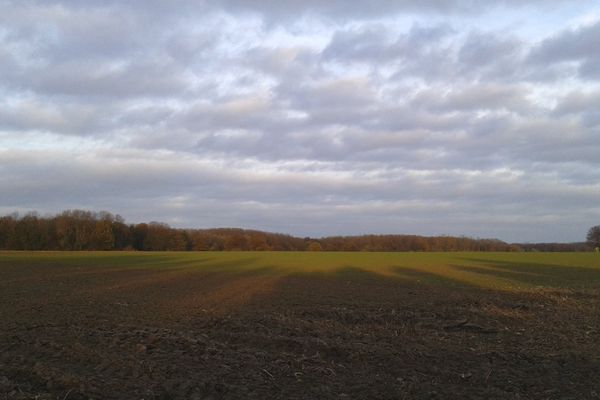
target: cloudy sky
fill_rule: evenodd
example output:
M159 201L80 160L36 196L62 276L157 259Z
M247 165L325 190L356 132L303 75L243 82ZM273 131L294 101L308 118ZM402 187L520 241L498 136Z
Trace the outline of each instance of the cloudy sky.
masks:
M177 227L244 227L302 235L382 233L448 234L498 238L508 241L582 241L589 226L600 224L600 1L523 0L483 1L471 0L226 0L220 1L0 0L0 214L37 210L43 214L74 208L111 211L131 222L159 220Z

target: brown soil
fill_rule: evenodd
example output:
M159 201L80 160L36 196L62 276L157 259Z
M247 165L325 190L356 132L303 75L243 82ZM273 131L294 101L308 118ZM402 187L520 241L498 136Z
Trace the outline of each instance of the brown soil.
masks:
M600 399L600 290L577 291L559 290L534 293L506 293L467 287L460 289L425 285L384 278L358 270L346 270L335 274L275 275L267 271L251 273L200 272L185 268L164 270L92 269L73 267L6 267L0 273L0 399L432 399Z

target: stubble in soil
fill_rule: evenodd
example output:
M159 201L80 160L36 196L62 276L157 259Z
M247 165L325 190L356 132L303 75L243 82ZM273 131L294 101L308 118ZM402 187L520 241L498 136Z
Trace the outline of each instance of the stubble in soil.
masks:
M356 269L327 274L279 274L264 270L241 273L197 270L192 268L152 269L53 267L3 269L0 298L0 398L11 399L482 399L600 399L600 291L542 290L538 292L514 293L480 289L473 287L453 288L385 277Z

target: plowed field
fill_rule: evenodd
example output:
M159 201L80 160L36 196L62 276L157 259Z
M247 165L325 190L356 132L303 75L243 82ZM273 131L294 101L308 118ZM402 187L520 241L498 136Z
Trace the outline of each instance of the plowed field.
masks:
M596 254L402 253L46 253L0 252L0 398L14 399L600 399L600 257Z

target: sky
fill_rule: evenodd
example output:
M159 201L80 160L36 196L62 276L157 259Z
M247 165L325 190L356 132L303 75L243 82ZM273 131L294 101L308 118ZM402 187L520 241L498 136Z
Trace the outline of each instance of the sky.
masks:
M42 215L69 209L103 210L122 215L128 222L159 221L181 228L238 227L309 236L368 234L462 235L516 242L583 241L589 227L600 223L600 1L544 0L358 0L225 0L221 1L97 0L0 0L0 214L38 210Z

